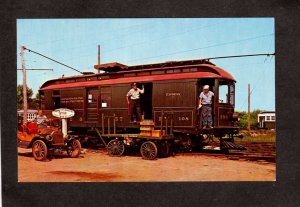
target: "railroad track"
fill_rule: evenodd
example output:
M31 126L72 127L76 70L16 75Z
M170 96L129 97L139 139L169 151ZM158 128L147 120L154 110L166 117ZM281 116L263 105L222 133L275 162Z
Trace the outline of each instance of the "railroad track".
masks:
M182 152L176 153L176 155L187 156L195 156L200 155L207 156L211 156L215 157L228 159L233 160L255 161L265 163L263 162L274 163L276 162L276 156L274 155L263 155L259 153L243 152L230 152L227 154L222 153L221 151L203 150L202 151L196 152Z
M242 160L264 162L275 163L276 161L276 144L273 142L235 142L238 144L244 146L248 150L237 151L239 150L229 150L229 153L227 154L222 153L220 150L206 150L196 151L185 153L183 154L188 155L205 155L210 156L221 157L234 160ZM213 145L218 146L218 142L214 142ZM179 153L177 154L181 154L183 153Z
M231 160L250 161L254 161L262 163L275 163L276 161L276 150L275 143L266 143L246 142L237 142L248 149L246 150L241 151L237 150L229 150L229 153L225 154L222 151L218 150L208 150L210 149L188 152L178 151L174 153L174 156L178 155L183 156L211 156L219 158L229 159ZM138 150L131 149L126 154L130 156L139 156ZM95 152L106 153L104 148L101 149L97 148L99 149L88 150L90 154L91 153L97 153Z

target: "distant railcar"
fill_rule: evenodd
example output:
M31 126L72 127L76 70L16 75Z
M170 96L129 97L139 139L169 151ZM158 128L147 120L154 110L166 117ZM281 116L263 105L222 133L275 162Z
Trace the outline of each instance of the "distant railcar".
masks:
M104 133L104 130L118 134L127 133L137 133L140 129L139 124L131 123L128 111L128 106L125 97L129 89L132 82L137 82L139 87L144 84L145 89L145 93L140 96L142 116L144 120L153 120L154 128L159 129L163 128L173 134L175 139L179 140L186 146L196 143L202 146L206 139L212 135L221 139L220 147L224 149L239 148L239 146L233 144L233 137L237 135L239 130L236 125L237 115L234 111L235 101L235 80L229 73L206 60L186 60L144 65L128 66L118 63L102 64L94 66L98 73L67 77L63 77L45 82L39 90L41 103L41 108L47 116L51 117L51 111L61 107L71 109L75 111L75 116L69 120L68 126L72 132L80 136L86 134L91 130L98 129ZM210 85L210 90L214 92L213 109L213 129L202 129L201 120L201 114L197 108L199 95L204 85ZM230 142L223 142L224 138L228 138ZM104 74L99 72L104 70Z

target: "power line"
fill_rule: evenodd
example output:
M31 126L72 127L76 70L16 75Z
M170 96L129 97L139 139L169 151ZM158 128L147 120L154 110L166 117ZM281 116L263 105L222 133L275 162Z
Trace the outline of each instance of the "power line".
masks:
M130 62L134 62L132 61L138 60L149 59L158 57L167 56L169 55L183 53L196 50L204 49L212 47L214 47L222 45L226 45L235 43L249 40L256 39L269 36L274 34L275 33L270 33L272 34L263 35L250 38L247 38L235 41L227 42L219 44L207 46L205 47L198 48L182 51L166 54L155 56L143 58L135 59L128 61ZM260 54L256 54L244 55L228 56L224 56L208 58L202 58L205 59L209 60L214 59L231 58L239 57L256 56L273 56L276 54L274 53L264 53ZM85 56L80 56L83 57Z
M259 82L261 81L264 76L264 75L266 72L267 70L268 72L269 67L267 68L265 68L267 69L262 71L263 75L262 74L258 80L257 80L252 89L250 92L250 96L254 90ZM241 107L240 106L241 110L244 106L247 100L247 98L246 98L243 103ZM265 61L262 63L260 64L266 64ZM272 54L271 59L273 56Z
M53 69L43 69L35 68L33 69L25 69L28 70L48 70L53 71ZM16 69L19 70L23 70L21 69Z
M59 52L67 50L73 50L85 48L89 48L93 47L97 44L99 44L103 45L104 43L105 42L121 38L119 36L115 36L105 39L103 39L103 40L99 42L100 41L92 43L84 44L83 45L74 47L61 49L59 50L55 50L55 52L56 52L60 51ZM145 30L142 26L141 28L143 29L140 29L126 33L122 35L121 34L122 38L123 38L127 36L131 36L132 34L144 32ZM156 22L153 22L151 23L142 24L145 25L156 24ZM150 28L149 26L147 29ZM92 46L89 46L90 45Z
M272 34L267 34L253 37L242 39L234 41L226 42L218 44L211 45L203 47L190 49L188 50L179 51L171 53L164 54L150 57L134 59L133 59L128 62L132 62L138 60L142 60L156 58L166 56L177 54L189 52L198 50L205 49L218 46L232 44L245 41L261 38L266 37L272 35L274 35L274 33L270 33Z
M226 21L222 21L217 23L204 26L191 29L187 30L183 32L176 33L171 35L164 36L160 38L150 40L137 43L131 44L132 45L127 45L116 48L111 49L106 51L103 51L107 53L108 52L114 51L120 49L127 48L125 47L130 47L143 44L151 42L154 42L160 40L169 38L173 37L187 33L192 32L206 28L215 26L225 22Z
M33 52L34 53L50 60L57 63L69 68L78 72L82 74L84 74L82 72L72 67L60 62L55 60L40 53L34 51L25 47L24 48L24 49L30 51L28 52Z
M187 30L183 32L176 33L171 35L164 36L156 39L149 40L136 43L126 45L119 47L106 50L100 51L106 54L114 51L122 49L139 45L143 45L144 44L153 42L174 37L180 35L187 33L192 32L199 30L201 30L205 28L212 27L223 23L226 21L222 21L217 23L208 25L195 28ZM85 57L90 56L90 53L86 53L82 55L81 56L81 57ZM75 49L84 47L84 46L80 46L78 47L68 48L73 50ZM71 60L75 58L66 58L68 59L63 59L66 60ZM133 32L129 34L133 34L137 32ZM111 38L107 40L110 40L115 38ZM90 48L90 46L89 47L85 47L86 48ZM104 42L105 40L101 41ZM91 46L91 47L95 47L93 46ZM60 49L59 51L61 51Z
M42 42L37 42L29 44L29 46L39 45L48 44L55 42L58 42L63 41L67 38L58 38L60 39L55 39L50 41ZM156 24L156 22L152 21L153 22L149 22L141 24L132 25L124 27L119 28L119 30L125 30L129 28L140 26L142 26ZM85 35L76 35L77 37L80 36L87 36ZM109 38L109 40L113 39L115 38ZM70 48L70 49L74 49L75 48ZM94 31L93 33L95 33ZM90 35L89 33L88 35ZM74 47L76 48L78 47Z

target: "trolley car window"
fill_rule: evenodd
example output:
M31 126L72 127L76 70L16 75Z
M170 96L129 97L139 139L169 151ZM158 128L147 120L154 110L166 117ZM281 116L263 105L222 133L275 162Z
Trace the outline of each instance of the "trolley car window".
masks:
M236 85L232 84L229 86L229 90L230 94L229 92L230 95L229 100L231 105L234 106L235 104L235 86Z
M75 79L69 79L65 80L65 83L71 83L75 82Z
M93 103L97 102L97 98L94 94L90 93L89 95L88 93L88 103Z
M104 108L110 107L111 103L111 94L101 94L101 107Z
M106 108L111 107L111 87L105 86L106 87L101 87L101 108Z
M233 106L235 105L235 88L234 83L222 82L220 80L219 85L219 103L224 103L229 104Z
M124 74L124 77L131 77L136 76L136 73L127 73L129 74Z
M228 85L219 85L219 103L228 103Z
M86 81L86 78L78 78L77 77L76 82L81 82Z
M150 72L140 72L136 74L139 76L151 75L150 74Z
M174 73L180 73L181 71L181 69L174 69Z
M98 76L98 79L101 80L105 79L109 79L109 75L101 75L103 76Z
M152 75L164 74L166 72L162 70L158 70L160 71L154 71L150 72L152 73Z

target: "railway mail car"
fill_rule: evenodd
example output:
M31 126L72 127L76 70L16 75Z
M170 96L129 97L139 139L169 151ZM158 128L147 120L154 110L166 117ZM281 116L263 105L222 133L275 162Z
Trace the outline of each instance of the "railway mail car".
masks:
M227 136L232 139L238 132L238 128L236 125L237 117L234 112L235 98L235 80L229 73L210 62L209 60L196 60L176 61L153 64L131 66L127 66L119 63L114 63L95 65L94 67L98 72L84 75L65 77L47 81L40 88L41 109L51 118L51 110L62 107L71 109L75 111L75 116L68 121L68 125L73 132L84 133L90 129L115 130L121 133L130 132L134 132L139 130L139 124L130 122L127 102L125 96L130 89L132 82L137 82L140 89L143 84L146 92L140 97L142 117L146 120L153 120L155 128L161 128L167 121L166 130L172 129L172 133L179 136L197 137L194 139L202 138L204 133L210 133L202 129L201 120L201 116L197 108L199 95L204 85L210 85L210 90L214 92L213 109L213 128L211 132L214 136L221 138ZM113 117L109 122L106 117Z

